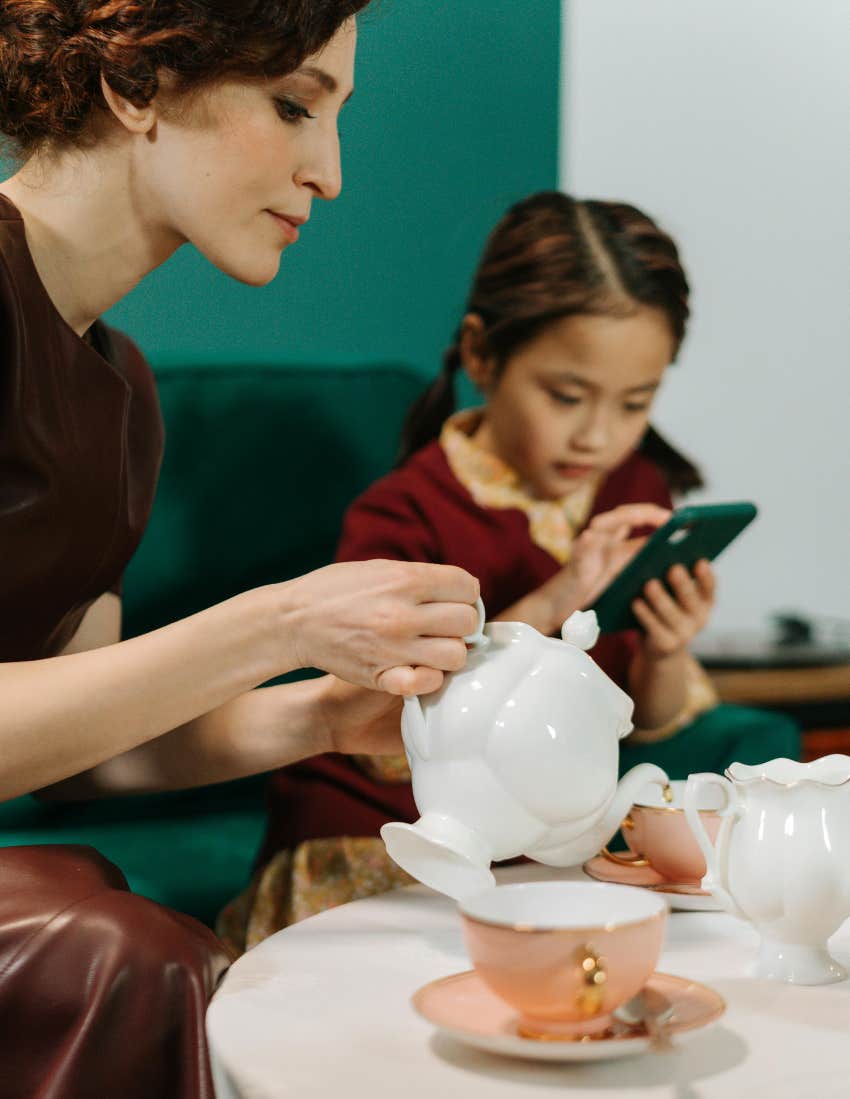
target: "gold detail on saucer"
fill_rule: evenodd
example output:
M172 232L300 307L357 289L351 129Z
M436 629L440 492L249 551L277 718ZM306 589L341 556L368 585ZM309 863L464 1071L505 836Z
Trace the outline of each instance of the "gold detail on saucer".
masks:
M579 1032L572 1034L560 1034L537 1030L527 1024L519 1022L516 1026L517 1034L521 1037L540 1042L585 1044L618 1037L632 1037L632 1034L620 1035L611 1026L594 1034L583 1034ZM638 1035L636 1031L635 1036L644 1036L644 1032Z
M663 879L658 882L641 883L635 887L664 894L673 894L711 897L711 893L701 888L701 884L697 882L688 882ZM591 867L594 858L584 863L582 868L587 875L597 881L608 884L633 884L617 879L613 880L609 877L601 876L602 871ZM653 869L648 862L637 859L631 859L624 857L618 861L621 865ZM604 849L596 858L605 855Z

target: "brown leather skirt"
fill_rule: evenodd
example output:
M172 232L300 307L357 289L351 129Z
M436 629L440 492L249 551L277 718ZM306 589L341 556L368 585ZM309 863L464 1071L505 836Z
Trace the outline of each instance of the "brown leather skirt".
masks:
M121 871L88 846L55 846L0 848L0 1099L109 1099L213 1099L204 1023L207 1002L230 961L222 945L210 930L192 919L130 892Z

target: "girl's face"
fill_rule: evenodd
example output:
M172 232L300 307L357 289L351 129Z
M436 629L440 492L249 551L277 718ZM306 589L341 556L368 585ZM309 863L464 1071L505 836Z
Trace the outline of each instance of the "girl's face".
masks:
M223 272L250 285L265 285L276 276L283 250L298 239L298 225L308 220L314 198L335 199L342 188L337 116L352 92L357 23L351 18L319 53L307 59L299 70L284 77L265 80L225 80L170 108L167 92L155 126L137 159L140 205L156 229L193 244Z
M488 384L486 363L478 363L479 377L475 378L475 363L470 372L487 397L486 414L476 439L517 471L535 497L551 499L566 495L594 475L604 475L616 468L637 446L647 427L652 401L675 350L669 322L660 310L642 306L631 316L572 316L553 323L511 358L500 375Z

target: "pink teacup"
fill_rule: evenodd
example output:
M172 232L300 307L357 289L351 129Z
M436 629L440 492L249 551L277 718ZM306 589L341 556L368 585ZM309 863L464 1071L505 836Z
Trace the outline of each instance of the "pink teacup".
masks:
M612 861L632 865L649 865L670 882L699 884L706 872L705 860L685 817L683 803L686 781L676 780L668 784L672 800L666 800L659 786L647 786L621 825L622 833L633 856L624 858L606 849L603 853ZM721 806L722 794L716 786L703 786L701 790L700 817L710 840L714 844L722 819L717 811Z
M668 908L661 897L633 888L608 883L549 882L501 884L460 902L468 954L482 982L519 1013L518 1031L526 1037L570 1040L604 1031L611 1025L613 1012L639 992L655 969L662 946Z

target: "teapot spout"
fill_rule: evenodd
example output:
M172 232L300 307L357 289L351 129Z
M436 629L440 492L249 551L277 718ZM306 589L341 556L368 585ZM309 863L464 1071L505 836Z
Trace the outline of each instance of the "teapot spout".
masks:
M665 772L656 765L645 763L632 768L620 781L611 801L606 810L594 824L571 841L554 847L525 852L529 857L544 864L565 867L581 864L594 856L610 841L627 815L640 791L649 783L657 783L663 787L668 785L669 779Z
M425 718L420 698L415 695L404 697L402 720L402 735L406 748L424 761L428 760L430 756Z
M645 763L636 766L629 770L620 781L611 803L599 827L607 833L598 847L604 846L614 835L629 812L642 789L653 782L665 789L669 784L669 778L661 768L653 764Z

